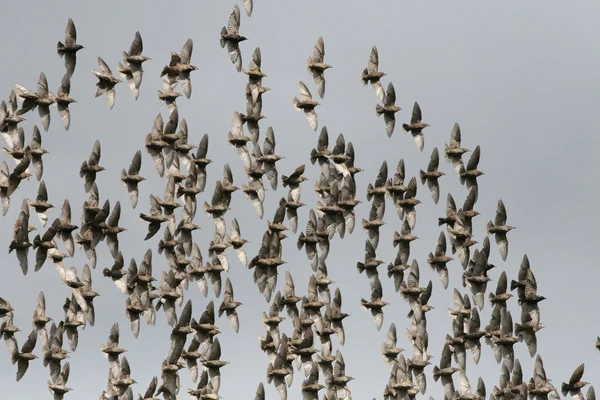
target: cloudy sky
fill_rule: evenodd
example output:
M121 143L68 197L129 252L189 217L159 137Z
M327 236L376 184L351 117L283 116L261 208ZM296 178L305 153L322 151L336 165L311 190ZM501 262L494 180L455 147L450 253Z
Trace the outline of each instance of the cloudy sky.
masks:
M364 191L386 159L392 172L403 157L409 178L426 168L434 146L443 149L455 121L460 123L465 148L482 147L480 193L476 208L482 215L474 220L474 236L481 242L487 221L494 218L497 201L502 198L508 211L508 223L517 227L511 234L508 260L502 263L492 239L492 288L503 269L514 280L524 253L528 255L542 295L549 297L541 305L543 329L537 337L548 375L558 387L582 361L586 363L585 379L592 380L600 371L594 340L600 331L597 315L599 271L595 263L600 215L597 211L598 148L600 60L596 54L600 5L594 1L550 4L541 1L488 3L458 2L325 2L313 0L298 2L257 0L251 19L242 11L241 33L250 39L241 44L245 68L255 47L262 48L264 85L273 90L264 96L262 134L272 125L277 139L277 153L287 157L278 164L281 175L307 163L299 226L304 228L309 210L318 200L311 189L320 171L308 161L318 135L309 128L306 118L292 108L292 98L298 95L298 81L304 81L316 97L316 90L305 64L319 35L325 37L326 61L335 68L326 72L327 92L318 109L319 128L327 126L332 144L340 132L356 149L358 199L364 202L356 208L358 222L369 214ZM188 121L191 142L197 144L205 132L210 138L207 192L199 200L208 200L225 163L231 164L237 186L245 182L242 165L226 140L234 111L245 112L245 75L236 72L226 51L219 46L219 30L227 23L234 1L121 2L105 1L94 5L76 1L6 3L0 19L4 38L0 90L6 100L16 82L34 91L42 70L56 94L65 66L55 51L70 16L76 23L81 50L72 82L72 124L66 133L54 107L50 131L43 134L43 145L50 153L44 159L49 201L58 208L50 211L50 220L58 217L64 198L72 202L74 223L79 224L82 204L87 198L78 171L96 140L102 141L102 165L108 169L97 176L101 201L122 202L121 248L127 263L133 257L139 262L148 248L155 249L161 234L144 243L147 226L137 218L149 209L148 194L163 195L166 180L160 179L144 151L141 173L149 179L140 185L140 202L134 211L119 180L119 170L127 168L134 153L141 148L158 112L167 120L167 110L157 100L160 70L190 37L194 42L193 97L178 99L179 115ZM370 314L360 309L360 297L370 297L369 281L356 271L356 262L362 260L366 234L358 225L354 233L333 241L327 264L331 278L343 293L347 344L342 348L348 373L357 379L349 385L355 399L380 398L390 373L378 350L392 321L399 327L399 344L410 359L412 349L404 333L409 309L383 273L385 321L379 332ZM98 349L115 321L121 325L121 346L127 349L136 391L143 393L168 353L170 331L161 310L156 327L143 325L138 340L132 337L124 311L125 298L100 272L113 261L104 243L98 247L98 268L93 271L94 287L102 295L96 301L96 325L81 332L78 350L70 357L71 375L68 384L75 392L66 397L97 398L106 386L108 364ZM252 274L230 252L231 277L240 307L240 333L235 335L226 318L218 319L224 360L232 362L222 370L222 398L252 398L259 381L264 381L268 358L259 348L257 335L265 333L260 314L269 307L252 282ZM451 286L446 292L426 262L428 252L434 250L440 230L436 219L443 215L448 191L460 206L466 195L450 165L441 160L441 200L434 205L425 186L419 185L416 229L411 254L421 264L421 283L433 280L432 310L428 315L429 351L437 364L446 334L451 333L451 287L463 292L459 262L449 263ZM62 305L71 291L61 283L50 261L39 272L22 275L14 254L3 253L0 295L13 304L20 346L31 329L31 318L40 290L46 293L48 315L58 321L63 318ZM420 103L427 127L422 154L398 125L392 138L386 137L384 120L375 116L376 96L359 81L373 45L379 48L380 68L397 89L398 121L408 121L414 100ZM138 30L142 33L147 61L139 99L135 102L125 83L118 84L114 110L109 111L104 98L94 98L96 59L100 55L116 73L116 66ZM285 190L267 191L264 220L259 220L243 194L235 192L227 220L239 219L249 258L257 254L263 232ZM0 348L0 375L3 397L42 398L49 396L45 382L50 374L38 359L18 384L7 351ZM304 254L295 249L296 234L283 243L283 256L301 294L312 272ZM0 241L7 250L22 198L34 198L39 183L33 177L15 192L9 213L1 219ZM498 380L499 367L486 345L477 367L468 356L467 373L473 386L482 375L489 393ZM376 256L387 263L395 258L391 235L401 224L390 203ZM195 222L203 228L193 235L205 256L213 233L213 223L199 211ZM194 315L197 319L208 302L192 284L184 296L193 299ZM534 363L522 343L514 346L528 380ZM25 115L26 141L40 120L36 112ZM81 269L87 260L81 249L64 264ZM442 385L433 382L430 369L427 396L442 398ZM297 373L288 398L300 400L301 375ZM186 370L182 371L181 399L192 384ZM155 277L166 268L166 261L155 252ZM510 303L514 321L519 321L520 309L513 298ZM488 302L481 314L483 326L487 325L491 309ZM267 385L267 398L279 398L275 388ZM35 214L30 222L43 232ZM284 321L285 332L291 333L291 321Z

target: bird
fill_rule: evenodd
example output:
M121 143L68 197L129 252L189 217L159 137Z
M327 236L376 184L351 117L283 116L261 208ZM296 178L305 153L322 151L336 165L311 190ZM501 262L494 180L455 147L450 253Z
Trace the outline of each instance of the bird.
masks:
M76 65L76 53L85 47L77 43L77 34L75 25L72 19L69 18L65 32L65 44L59 41L57 44L57 51L59 56L65 59L65 66L66 72L70 79L73 75Z
M96 96L97 97L103 94L106 94L107 103L110 110L114 107L115 99L115 87L117 83L123 82L119 79L114 77L112 72L110 68L102 58L98 56L97 60L100 71L92 70L90 71L98 78Z
M396 99L396 95L393 83L391 81L388 85L387 90L384 97L381 101L384 105L382 106L378 104L376 107L376 114L378 117L384 114L384 118L386 126L386 132L389 138L391 137L394 131L395 125L395 114L403 108L395 105Z
M446 174L438 170L439 164L439 154L438 149L439 148L435 147L431 155L430 161L428 165L427 172L420 170L420 176L422 184L427 183L429 189L433 200L435 204L438 204L439 198L439 185L438 181L439 177L443 176Z
M16 382L20 381L23 377L28 369L30 361L37 359L38 357L32 353L36 345L38 335L36 329L34 328L29 335L26 341L19 352L17 340L13 337L6 339L6 342L12 363L17 365Z
M459 124L455 123L451 131L449 143L444 145L445 158L448 162L452 164L458 174L463 165L462 155L470 151L471 150L461 147L461 129Z
M404 132L411 132L412 135L419 151L423 151L424 146L424 142L423 129L430 125L422 122L422 116L421 109L418 103L419 102L415 102L413 108L410 124L402 124Z
M312 96L309 90L301 80L299 83L300 96L300 100L296 97L294 97L293 102L294 108L298 111L304 111L305 114L309 122L310 127L316 132L318 125L317 115L315 109L320 104L316 101L312 100Z
M478 188L477 181L477 177L484 175L484 173L477 169L479 163L481 150L479 144L472 153L470 158L466 166L460 166L459 171L460 183L464 185L465 183L469 189L473 187Z
M18 84L15 85L17 89L17 96L23 99L22 109L16 114L21 115L37 107L40 117L42 120L42 125L45 131L48 131L50 123L50 105L55 104L56 102L56 97L49 91L48 82L45 74L41 72L38 82L38 89L36 93L31 93L24 87Z
M220 306L218 314L220 318L224 312L230 321L232 327L237 334L239 330L239 318L236 308L244 304L243 303L235 301L234 296L233 287L230 278L227 278L225 284L225 290L224 294L223 301Z
M88 160L83 162L80 168L80 177L85 179L85 189L86 193L90 192L92 186L95 182L97 173L105 170L105 168L99 165L100 160L101 156L101 145L98 139L94 144L90 156Z
M311 74L315 83L317 87L317 92L322 99L325 93L325 86L326 82L324 76L324 71L328 69L332 68L332 66L328 64L324 63L325 50L323 37L319 37L314 47L313 54L312 56L308 58L307 65L308 70Z
M36 177L39 182L42 178L43 174L43 162L42 158L45 154L49 154L47 150L42 148L42 139L41 134L39 130L36 125L34 125L31 143L29 147L29 153L31 157L31 161L34 166Z
M505 206L502 200L498 200L496 215L494 222L490 221L487 224L487 231L488 235L494 234L498 249L503 261L506 261L508 254L508 244L507 233L516 228L507 224L506 226L507 215Z
M142 63L152 59L141 54L143 51L143 43L141 35L138 30L135 34L133 41L128 52L123 51L123 57L125 65L129 67L129 71L122 74L127 81L136 101L139 94L139 88L141 84L143 76L143 72Z
M361 78L363 85L365 86L370 83L377 97L380 102L384 102L385 96L385 91L382 84L381 85L380 79L386 75L385 73L378 70L379 66L379 58L377 46L373 46L371 50L369 61L367 67L362 71Z
M139 193L138 184L143 181L146 180L143 176L139 175L141 168L141 152L139 149L134 155L134 156L128 170L122 169L120 177L124 187L127 189L132 207L135 209L138 203Z
M239 34L239 29L241 21L240 16L240 10L238 5L235 5L229 19L227 27L222 27L220 34L220 44L223 49L226 46L233 64L238 72L241 72L242 66L242 57L239 45L240 42L247 40L247 38Z
M568 382L563 382L561 385L561 391L564 397L565 396L569 395L574 398L582 398L581 389L589 383L582 380L585 365L581 363L574 371Z
M191 97L192 87L190 76L192 71L198 70L198 67L191 64L191 60L193 49L193 42L191 38L184 43L180 54L171 51L171 57L170 64L164 67L160 76L164 78L172 78L178 80L181 84L185 95L188 99Z

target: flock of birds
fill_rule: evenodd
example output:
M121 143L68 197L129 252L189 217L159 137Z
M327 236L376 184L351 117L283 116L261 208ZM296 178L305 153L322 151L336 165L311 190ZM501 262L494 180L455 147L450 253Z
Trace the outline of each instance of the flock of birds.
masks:
M15 252L23 274L29 272L28 249L35 249L35 272L51 259L63 284L71 289L71 297L64 300L64 317L59 323L46 315L44 292L40 292L31 331L19 347L13 309L7 299L0 299L1 330L19 381L26 373L29 363L40 357L49 371L48 388L57 400L70 391L68 353L76 351L80 329L95 322L93 281L97 246L105 241L114 263L102 272L125 297L125 309L134 336L138 338L142 320L153 326L162 307L171 330L171 347L161 366L161 379L154 378L140 399L176 399L180 390L179 372L186 368L198 385L187 392L196 399L218 399L221 385L220 370L229 364L222 359L215 314L227 316L235 333L239 331L238 306L231 279L227 277L222 291L222 277L230 268L228 249L234 249L240 262L252 270L255 284L270 306L261 316L267 332L259 337L260 346L267 356L266 383L274 385L284 400L294 377L294 362L299 372L303 399L317 399L323 389L325 399L351 399L352 377L347 373L342 350L345 338L341 288L332 290L326 263L333 238L354 232L357 198L354 146L340 134L330 149L327 127L323 127L309 161L320 166L320 177L313 187L321 200L309 211L304 230L297 235L297 248L304 249L313 272L306 291L298 295L291 272L286 271L282 290L278 288L279 267L284 265L283 241L298 229L305 164L280 179L287 192L267 225L258 254L247 258L239 222L232 217L228 234L226 219L234 192L240 190L262 220L266 178L274 193L279 187L275 133L269 126L261 147L259 122L262 118L262 96L269 90L263 84L260 47L254 51L248 70L242 70L240 10L237 4L220 36L220 45L226 48L237 71L248 75L246 113L234 113L228 141L239 157L247 174L247 182L235 187L231 168L225 163L223 179L216 182L211 202L204 202L204 210L214 223L214 238L208 245L208 262L204 262L201 249L193 239L199 195L206 189L209 137L204 135L197 146L188 143L188 123L179 117L177 84L189 100L192 90L190 74L199 68L191 64L193 43L190 38L162 71L163 88L157 95L169 111L167 123L159 113L144 146L166 187L163 199L150 194L150 212L139 217L149 225L146 241L164 229L157 251L167 259L159 280L150 248L140 263L132 258L127 267L119 246L121 204L106 200L102 206L95 177L102 172L100 140L95 143L88 160L83 162L79 171L89 198L83 205L81 224L73 225L69 200L64 200L60 216L30 242L30 209L34 210L45 228L52 208L44 181L42 133L35 125L29 146L22 127L23 115L37 107L44 132L50 127L50 106L56 104L66 131L70 125L70 83L80 49L73 20L69 19L64 43L58 42L57 53L64 58L66 73L55 96L42 72L35 94L19 84L0 108L0 129L7 144L3 152L17 163L12 172L5 161L0 165L0 196L5 215L17 188L30 177L30 164L40 185L36 200L23 200L8 252ZM428 375L441 382L446 399L559 399L559 389L563 395L584 399L583 363L558 389L547 379L541 356L537 352L536 335L542 327L536 279L526 255L511 286L521 307L520 323L514 323L506 304L513 296L505 270L499 276L495 290L487 296L493 311L488 325L483 329L479 313L484 307L490 276L490 236L494 236L502 261L508 257L507 211L501 199L480 248L471 229L478 197L480 146L475 148L465 166L462 156L471 150L461 147L461 131L457 122L453 128L443 154L467 189L467 198L460 209L451 194L447 195L446 215L439 219L439 226L447 225L426 262L439 276L442 288L448 289L449 273L458 274L459 269L447 267L456 258L462 267L462 282L472 296L454 289L454 305L450 310L452 335L446 336L439 364L429 369L427 318L434 283L421 283L419 262L410 259L411 242L415 240L418 179L406 177L403 159L391 177L385 160L373 184L368 185L366 196L371 208L367 218L360 221L367 234L364 260L357 263L358 272L367 276L372 294L360 306L372 314L378 331L383 327L385 302L379 270L384 262L376 258L380 227L385 224L386 201L391 199L399 218L400 233L394 232L392 243L398 250L396 259L387 266L387 275L410 309L406 334L413 346L410 359L397 344L397 324L391 323L381 352L391 371L383 396L387 399L410 399L426 393ZM120 326L114 323L101 350L109 362L108 383L100 399L133 400L133 377L124 349L119 347ZM376 116L383 115L388 136L393 135L398 108L392 82L384 89L377 48L373 48L360 80L373 88L381 105L376 105ZM467 351L478 364L483 340L492 348L497 362L501 363L499 384L489 391L480 377L474 391L466 374ZM137 100L142 82L143 63L151 59L143 54L143 39L138 31L117 70ZM323 38L319 38L306 64L321 99L325 96L325 50ZM98 58L99 70L91 71L98 79L96 96L105 95L111 110L115 103L115 87L121 82L102 59ZM419 178L437 205L440 195L439 150L436 146ZM134 209L138 202L142 151L137 150L128 169L119 174ZM317 105L306 84L299 82L301 97L292 99L294 108L305 113L311 128L317 131ZM419 105L415 101L410 122L401 126L412 135L419 150L423 152L425 127ZM216 297L223 297L219 306L183 300L190 283L195 281L205 298L211 285ZM512 347L522 341L535 359L534 376L527 380ZM90 262L81 268L64 267L64 259L73 256L76 247L82 248ZM293 332L280 332L283 310L294 326ZM256 400L266 398L262 381L257 388ZM596 399L591 385L585 395L588 400ZM243 2L250 17L252 0ZM340 347L334 350L332 336L336 336ZM60 251L59 241L63 243L66 254ZM316 334L321 347L314 347ZM69 350L63 347L65 333ZM455 387L453 374L460 376Z

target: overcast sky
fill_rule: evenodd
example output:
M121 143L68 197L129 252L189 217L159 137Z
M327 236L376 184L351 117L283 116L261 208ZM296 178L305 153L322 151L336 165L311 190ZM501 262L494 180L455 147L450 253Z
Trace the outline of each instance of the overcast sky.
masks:
M600 369L594 342L600 331L597 284L600 280L595 251L598 243L598 148L600 59L597 55L600 3L589 1L550 4L542 1L482 3L466 2L306 1L300 2L256 0L251 19L242 10L241 33L250 39L240 45L245 69L256 46L262 49L264 85L272 89L264 98L260 141L269 125L276 134L280 176L305 163L308 180L303 186L299 228L305 227L309 208L317 205L312 183L319 178L319 168L308 161L318 136L291 104L302 80L316 96L316 89L305 64L319 35L325 39L325 61L335 67L326 72L327 91L317 110L320 127L327 126L332 144L340 132L355 145L357 166L365 170L356 176L358 192L357 229L342 240L335 238L327 261L330 277L342 291L347 343L341 348L348 374L357 379L349 384L355 399L381 398L390 370L378 352L391 322L399 327L399 345L411 359L412 349L404 333L409 309L383 272L384 298L392 304L386 308L383 328L378 332L372 317L360 309L360 298L371 296L367 278L357 273L356 262L363 260L366 235L358 222L369 215L364 188L375 179L383 159L388 161L391 175L399 159L404 158L409 178L426 168L433 147L443 150L454 122L460 122L464 148L481 147L480 195L476 208L482 215L474 219L474 236L481 242L500 198L507 205L508 223L518 228L509 234L509 259L502 263L492 238L492 291L501 270L514 280L524 253L528 255L542 295L549 298L540 304L544 330L538 333L538 349L557 388L581 362L587 363L584 379L593 382ZM102 146L101 164L108 169L97 176L101 201L122 202L121 247L126 263L133 257L139 262L148 248L154 249L163 232L144 243L147 226L137 216L149 209L148 194L163 195L166 180L160 179L144 150L141 174L149 179L140 185L140 202L134 211L119 180L119 170L127 168L134 153L141 148L157 114L169 115L158 101L159 73L189 37L195 42L192 61L200 70L192 73L193 97L178 99L179 115L188 121L191 142L197 144L205 132L210 138L207 192L198 201L208 200L226 162L232 166L236 185L246 183L241 162L226 140L234 111L245 112L245 75L236 72L226 51L219 46L219 31L227 22L235 1L105 2L92 4L85 2L6 2L0 17L3 35L0 92L5 100L16 82L34 91L41 71L45 72L54 94L64 73L64 63L56 53L56 41L62 41L69 16L76 23L81 49L72 83L71 129L66 133L53 106L51 128L43 137L46 182L51 204L50 221L57 217L65 197L71 201L74 223L79 225L82 205L87 198L78 170L98 138ZM98 246L98 267L93 271L94 287L101 295L96 301L96 325L81 332L78 350L71 355L70 398L96 399L106 386L109 365L98 349L115 321L121 325L121 346L127 349L136 391L143 393L168 353L170 329L161 310L155 327L142 324L139 339L133 339L125 313L125 298L100 271L113 263L104 243ZM240 332L235 335L226 318L218 319L223 359L232 362L222 370L221 396L226 399L251 398L259 382L264 380L269 357L260 350L256 335L265 333L260 314L269 309L248 271L230 252L230 274L240 307ZM446 334L451 332L452 287L466 292L459 281L462 269L457 261L450 263L450 287L446 291L426 264L427 254L435 248L439 232L437 218L444 215L446 195L451 191L459 207L467 194L450 165L441 158L440 203L434 206L426 187L419 184L416 235L410 254L421 264L421 283L433 280L432 311L428 314L429 352L437 365ZM0 295L14 306L19 345L23 345L40 290L46 293L48 315L58 321L63 318L62 304L71 291L61 283L50 261L38 272L23 276L14 255L4 251ZM386 136L384 120L375 116L376 96L359 81L373 45L378 46L385 86L391 80L396 88L399 122L408 121L414 100L420 103L427 127L422 154L398 123L392 139ZM118 84L114 109L109 111L104 98L94 98L96 59L100 55L116 73L122 51L128 49L137 29L142 33L147 61L139 99L135 102L125 83ZM267 191L264 220L259 220L242 193L235 193L226 220L238 217L250 259L257 253L266 224L286 190ZM2 344L0 366L3 398L47 398L48 370L36 359L21 382L15 383L15 368ZM304 252L296 251L296 234L284 242L284 270L292 271L298 292L304 294L311 271ZM7 250L22 199L34 197L39 183L33 177L15 192L9 213L1 219L0 242ZM478 367L468 355L467 373L474 388L478 377L483 376L489 394L498 381L499 367L485 343ZM401 225L389 201L377 256L388 263L396 258L391 236ZM199 208L195 222L203 228L193 235L206 258L214 227ZM192 284L184 296L193 299L193 314L197 319L208 302ZM514 346L528 380L534 365L523 343ZM442 399L442 384L433 382L429 366L427 395ZM42 126L36 111L23 123L29 144L34 123ZM301 376L297 371L288 399L300 399ZM88 261L81 250L64 264L80 268ZM159 277L167 262L154 251L154 275ZM187 370L181 370L181 399L192 384ZM487 325L491 309L486 296L481 325ZM521 315L514 298L508 303L516 323ZM267 385L267 398L279 398L275 388ZM45 232L32 211L31 224ZM284 321L285 331L291 334L291 321Z

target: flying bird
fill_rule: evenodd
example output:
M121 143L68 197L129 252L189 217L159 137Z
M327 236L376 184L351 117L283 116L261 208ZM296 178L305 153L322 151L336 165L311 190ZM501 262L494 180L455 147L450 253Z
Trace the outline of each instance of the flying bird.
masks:
M235 5L229 19L227 27L222 27L220 34L220 44L223 49L226 46L233 64L238 72L241 72L242 68L242 58L241 51L239 47L240 42L247 40L247 38L239 34L239 29L241 21L240 16L240 10L238 5Z
M93 70L90 71L98 78L97 86L96 97L97 97L105 93L109 109L113 108L115 101L115 85L121 82L121 80L114 77L110 68L105 62L102 58L98 57L97 62L98 60L99 71Z
M77 43L77 34L75 25L72 19L69 18L65 32L65 44L59 41L57 45L57 50L58 54L62 59L64 55L66 72L70 79L73 75L76 65L76 53L85 47Z
M199 68L191 64L191 60L193 49L193 42L191 38L184 43L180 54L171 51L171 60L169 65L164 67L160 76L164 78L168 77L176 79L181 83L184 93L188 99L191 97L192 87L190 76L191 71L199 70L197 69Z
M323 98L325 91L325 86L326 82L324 76L324 71L332 67L331 65L324 63L325 50L323 37L319 37L314 47L313 54L312 56L308 58L307 67L312 76L316 86L317 86L317 91L320 97Z
M488 235L494 234L498 249L503 261L506 261L508 254L508 244L507 233L516 228L507 224L506 226L507 215L505 206L502 200L499 200L498 202L495 220L493 223L490 219L487 225L487 229Z
M385 91L380 81L381 78L387 74L378 70L379 64L379 58L377 46L373 46L371 50L369 61L367 67L362 71L361 78L363 85L366 86L369 82L380 102L384 102L385 96Z
M141 35L138 30L135 34L133 41L128 52L123 51L123 59L128 70L119 68L122 77L126 79L134 97L137 101L139 94L139 88L142 82L143 72L142 64L150 59L149 57L142 55L143 47L143 43Z
M419 151L423 151L424 143L423 129L430 125L422 122L422 113L419 104L415 101L413 108L410 124L402 124L404 132L411 132L412 135Z
M439 177L443 176L446 174L438 170L439 164L439 154L438 149L439 148L435 147L431 155L430 161L427 168L427 172L420 170L420 176L422 184L427 183L429 189L433 200L435 204L438 204L439 198L439 185L438 181Z
M386 126L386 132L389 138L391 137L394 131L395 125L395 114L403 108L395 105L396 99L396 95L394 87L392 82L390 82L384 97L382 101L383 106L379 105L379 103L376 107L376 114L379 118L379 116L384 115L384 119Z
M318 125L317 115L315 110L316 106L321 105L316 101L312 100L312 96L309 90L304 83L300 81L299 84L300 95L300 100L294 96L293 102L294 108L298 111L304 111L305 114L309 122L310 127L316 132Z
M17 92L17 96L23 99L22 109L18 111L18 115L21 115L37 107L40 117L42 120L42 125L45 131L48 131L50 123L50 105L55 104L56 102L56 97L49 90L47 79L44 73L42 72L39 77L37 91L36 93L30 93L27 89L20 85L16 84Z

